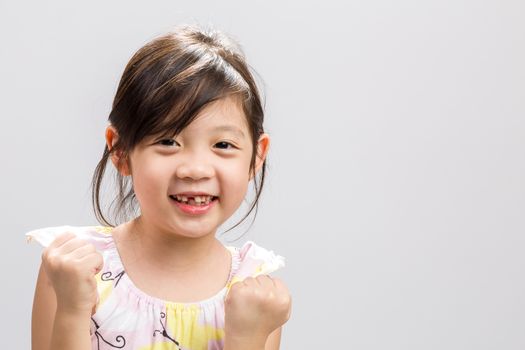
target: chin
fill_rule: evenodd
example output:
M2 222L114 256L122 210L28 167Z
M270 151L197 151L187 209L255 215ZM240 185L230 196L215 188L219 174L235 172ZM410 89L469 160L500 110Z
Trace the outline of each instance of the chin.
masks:
M204 237L210 235L214 235L218 227L211 225L200 225L193 223L193 225L184 225L182 228L181 225L174 225L171 230L177 234L177 235L189 238L199 238Z

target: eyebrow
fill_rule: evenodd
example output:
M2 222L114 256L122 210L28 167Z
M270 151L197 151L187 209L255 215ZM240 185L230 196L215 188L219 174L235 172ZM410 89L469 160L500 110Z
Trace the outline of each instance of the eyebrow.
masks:
M246 137L245 136L244 132L242 130L235 126L229 125L222 125L214 128L213 131L220 132L231 132L237 135L242 138Z

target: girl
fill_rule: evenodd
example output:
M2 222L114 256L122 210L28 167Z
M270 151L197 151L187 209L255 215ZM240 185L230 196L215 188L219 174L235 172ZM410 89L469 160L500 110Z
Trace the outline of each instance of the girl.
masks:
M235 43L219 32L207 32L191 26L184 26L145 45L133 56L125 69L116 94L105 135L106 146L93 178L93 202L97 218L104 226L73 227L69 226L53 227L28 232L28 239L35 239L45 247L35 293L32 321L32 346L33 350L88 349L179 349L189 350L218 349L279 349L281 327L290 316L290 296L283 282L267 275L284 265L284 259L250 241L238 249L222 245L215 236L218 227L238 209L244 198L250 181L254 180L256 195L249 212L255 208L263 185L269 137L263 130L263 110L258 90L242 53ZM109 158L117 170L118 190L116 213L124 217L138 205L141 213L131 220L115 227L103 215L99 199L102 179Z

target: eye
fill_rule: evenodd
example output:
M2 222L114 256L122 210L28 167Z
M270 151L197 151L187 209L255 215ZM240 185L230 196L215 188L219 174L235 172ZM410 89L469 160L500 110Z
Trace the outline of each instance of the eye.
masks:
M222 149L226 150L231 149L237 148L229 142L223 141L219 142L217 142L214 146L215 148Z
M159 141L158 140L158 144L160 144L164 146L180 146L180 144L176 141L173 139L163 139Z

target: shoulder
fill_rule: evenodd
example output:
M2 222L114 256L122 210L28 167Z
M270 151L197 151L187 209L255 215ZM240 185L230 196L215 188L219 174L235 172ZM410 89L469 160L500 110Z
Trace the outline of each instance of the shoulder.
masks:
M275 254L273 251L262 247L251 241L248 241L238 248L234 247L228 247L231 251L233 256L232 263L232 283L243 279L247 277L254 277L259 275L268 274L280 269L285 266L285 259L283 256Z
M76 226L64 225L62 226L57 226L35 229L28 232L25 235L28 242L36 241L44 247L46 247L59 235L66 232L72 232L78 237L94 244L97 249L104 249L112 240L111 232L113 228L104 226Z

